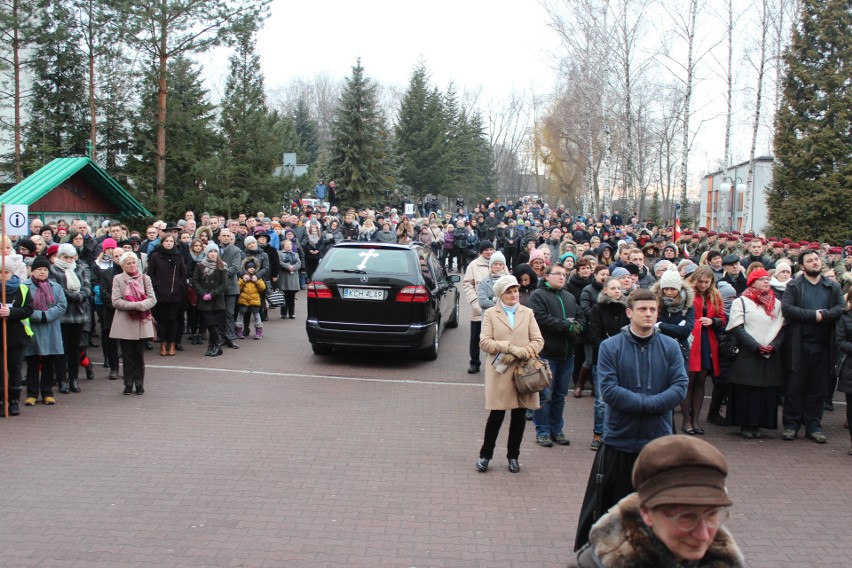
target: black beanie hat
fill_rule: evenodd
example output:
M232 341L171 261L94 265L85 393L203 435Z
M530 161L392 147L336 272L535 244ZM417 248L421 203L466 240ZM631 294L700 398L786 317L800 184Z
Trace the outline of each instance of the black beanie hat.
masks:
M51 265L50 261L46 257L42 256L36 256L31 266L31 270L35 270L39 268L45 268L49 269Z

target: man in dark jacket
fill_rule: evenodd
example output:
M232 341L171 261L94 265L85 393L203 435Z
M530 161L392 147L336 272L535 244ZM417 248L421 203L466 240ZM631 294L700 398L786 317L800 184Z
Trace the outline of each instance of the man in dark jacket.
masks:
M799 428L804 425L806 436L821 445L827 442L821 424L830 371L835 362L835 324L842 314L843 302L840 285L821 276L822 265L818 251L809 250L801 254L799 260L804 273L789 281L782 297L782 311L787 324L785 349L789 374L787 378L783 414L784 430L782 436L785 441L792 441L797 437Z
M575 339L583 331L583 325L578 318L579 307L573 296L564 289L567 273L562 265L552 264L544 270L544 276L537 289L530 295L529 306L533 311L545 342L544 347L540 355L548 361L553 375L553 381L551 387L541 392L541 407L533 413L536 432L536 442L542 447L552 447L554 441L560 445L569 445L570 441L563 434L565 401L573 371Z
M771 260L763 256L765 249L765 243L759 238L753 238L748 244L748 248L749 254L743 257L740 262L744 270L748 268L753 262L760 262L767 271L775 268L775 263Z
M736 291L738 297L747 289L747 280L743 273L743 269L740 263L740 259L737 255L733 254L724 257L722 263L725 276L720 279L730 284Z
M592 525L612 506L632 492L631 471L638 455L644 446L654 439L671 434L672 410L684 400L687 391L688 379L679 345L675 340L660 333L656 328L658 305L656 295L648 290L637 289L628 298L627 314L631 322L620 334L602 341L598 355L597 368L601 392L606 408L603 443L595 457L581 510L574 548L578 550L587 543Z

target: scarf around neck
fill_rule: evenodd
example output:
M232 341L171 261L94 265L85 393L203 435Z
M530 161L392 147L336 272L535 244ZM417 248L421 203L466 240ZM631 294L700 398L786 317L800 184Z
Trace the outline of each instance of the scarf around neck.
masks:
M141 272L137 270L135 274L124 271L127 278L127 285L124 294L124 298L130 302L140 302L147 299L147 294L145 290L144 281ZM150 310L140 311L134 310L127 313L135 321L144 322L153 318Z
M8 303L12 303L11 302L10 298L19 290L20 286L20 280L17 275L13 275L10 279L6 281L5 285L7 300Z
M55 266L63 270L66 280L66 287L69 291L76 292L80 291L82 286L79 278L76 274L77 263L73 261L69 263L57 258L54 262Z
M218 267L218 260L212 260L205 256L198 264L202 266L204 276L211 276Z
M752 287L748 287L742 295L751 300L763 309L768 316L773 319L776 319L775 306L776 297L770 288L763 291L759 291Z
M34 309L42 312L46 311L55 304L55 299L49 279L41 280L33 278L32 281L36 286L36 290L33 296Z

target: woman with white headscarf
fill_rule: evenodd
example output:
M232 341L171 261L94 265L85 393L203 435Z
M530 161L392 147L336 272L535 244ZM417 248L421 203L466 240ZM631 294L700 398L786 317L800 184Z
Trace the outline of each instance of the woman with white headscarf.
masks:
M56 365L56 374L60 393L66 394L70 391L77 393L81 391L78 381L81 341L83 332L89 322L91 290L89 267L82 262L78 262L78 250L70 243L62 243L59 247L53 264L50 268L50 279L56 282L64 289L67 302L67 307L61 318L61 327L65 358Z

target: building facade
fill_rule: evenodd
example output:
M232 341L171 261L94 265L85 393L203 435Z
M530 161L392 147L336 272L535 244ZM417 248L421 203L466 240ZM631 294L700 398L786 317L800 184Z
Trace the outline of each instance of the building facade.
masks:
M774 160L773 156L762 156L755 159L754 168L753 189L749 194L747 219L744 215L745 205L746 183L749 167L749 161L744 162L707 175L701 180L701 194L699 214L699 224L715 231L730 231L737 230L744 233L752 231L756 234L763 234L769 224L766 193L772 183Z

